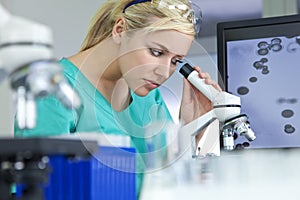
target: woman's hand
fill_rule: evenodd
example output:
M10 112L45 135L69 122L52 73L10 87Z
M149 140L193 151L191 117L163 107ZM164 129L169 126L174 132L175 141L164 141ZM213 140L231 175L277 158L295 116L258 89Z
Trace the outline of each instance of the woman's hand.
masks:
M210 111L213 107L212 102L189 82L188 80L184 79L184 85L183 89L181 105L180 110L180 120L181 120L186 124L192 121L202 115ZM205 83L212 86L219 91L221 91L220 87L216 82L211 79L210 75L206 72L201 72L201 71L199 67L194 67L194 69L198 72L201 79L205 79Z

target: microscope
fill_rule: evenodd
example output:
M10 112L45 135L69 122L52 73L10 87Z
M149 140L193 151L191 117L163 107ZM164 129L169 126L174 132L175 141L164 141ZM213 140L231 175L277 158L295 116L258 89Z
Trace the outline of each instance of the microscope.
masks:
M17 124L20 129L31 129L35 127L36 123L36 117L37 113L36 108L36 99L45 97L52 94L56 96L66 108L78 108L80 105L80 99L76 92L71 88L65 79L62 72L62 67L53 59L52 46L53 42L51 30L47 26L30 21L23 18L10 15L0 4L0 83L6 78L10 78L10 83L13 94L16 111L16 120Z
M205 84L204 79L199 78L198 72L185 60L182 65L179 71L187 80L207 97L213 104L213 109L207 113L201 116L197 119L187 124L180 129L180 132L184 134L188 134L192 136L192 144L195 145L194 139L198 134L215 120L218 119L222 124L220 128L221 135L224 149L229 151L234 150L234 133L245 137L248 141L252 141L256 139L255 133L251 130L247 115L241 113L241 102L240 97L230 94L224 91L220 92L214 88L210 85ZM193 155L195 152L193 149Z
M16 116L17 124L20 129L31 129L35 127L37 111L36 108L36 100L51 95L55 95L62 104L68 108L77 108L81 105L81 101L78 95L72 88L64 77L62 67L53 59L52 50L52 32L48 27L25 19L20 17L10 15L0 3L0 83L7 78L9 79L11 88L14 94L14 103L16 110ZM49 160L48 156L55 155L62 155L68 158L86 158L98 150L98 143L92 140L88 141L60 139L56 138L0 138L0 200L15 199L11 194L11 188L13 184L20 184L24 185L21 198L16 199L29 200L39 200L44 199L41 184L46 183L50 170L48 164Z

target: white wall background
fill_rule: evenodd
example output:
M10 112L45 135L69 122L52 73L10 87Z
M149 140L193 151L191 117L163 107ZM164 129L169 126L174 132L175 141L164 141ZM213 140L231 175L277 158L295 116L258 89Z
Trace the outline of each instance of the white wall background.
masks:
M54 38L54 54L57 59L65 56L69 56L77 52L83 40L87 30L89 22L93 15L104 0L21 0L0 0L0 3L6 7L12 14L24 17L49 26L53 30ZM212 65L212 59L216 61L215 53L216 51L216 37L202 38L198 41L199 43L197 48L191 50L191 55L190 57L194 64L199 65L204 71L208 71L213 77L216 77L216 64ZM12 114L13 106L8 84L0 84L0 136L12 134ZM181 96L181 81L182 77L178 74L177 74L169 80L164 88L170 91L166 93L172 92L172 96L177 98L171 98L168 101L174 115L178 114L177 111L178 103ZM212 53L212 58L207 54ZM199 54L198 49L202 52Z

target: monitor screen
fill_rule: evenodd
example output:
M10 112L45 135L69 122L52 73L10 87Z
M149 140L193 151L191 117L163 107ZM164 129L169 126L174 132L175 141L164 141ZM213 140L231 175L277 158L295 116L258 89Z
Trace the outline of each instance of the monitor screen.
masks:
M217 25L218 65L218 69L220 74L219 83L227 91L241 98L241 114L247 114L252 129L256 135L256 140L249 142L244 138L237 136L235 143L235 148L279 148L300 147L300 58L300 15L293 15L291 16L284 16L240 21L222 22Z

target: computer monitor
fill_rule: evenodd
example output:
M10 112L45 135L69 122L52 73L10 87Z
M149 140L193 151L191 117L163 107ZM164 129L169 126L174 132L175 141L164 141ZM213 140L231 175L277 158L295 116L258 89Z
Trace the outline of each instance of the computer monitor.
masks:
M300 147L300 15L285 16L255 19L239 21L222 22L217 24L218 68L220 74L219 83L228 92L241 97L241 113L247 115L252 129L255 133L257 138L252 142L248 142L242 137L238 137L235 141L236 147L249 148L285 148Z

